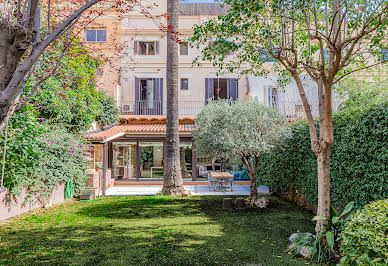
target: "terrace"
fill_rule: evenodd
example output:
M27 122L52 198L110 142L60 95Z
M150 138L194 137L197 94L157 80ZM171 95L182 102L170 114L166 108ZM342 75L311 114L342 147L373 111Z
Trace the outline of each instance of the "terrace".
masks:
M167 112L167 105L166 101L124 101L119 104L121 115L128 116L166 116ZM293 121L305 118L305 114L303 108L302 103L298 101L282 100L278 100L273 106L288 119ZM179 116L197 116L205 105L205 101L179 101L179 105L178 110ZM318 116L318 105L314 103L311 104L312 111L314 116ZM335 111L338 108L338 101L333 103Z

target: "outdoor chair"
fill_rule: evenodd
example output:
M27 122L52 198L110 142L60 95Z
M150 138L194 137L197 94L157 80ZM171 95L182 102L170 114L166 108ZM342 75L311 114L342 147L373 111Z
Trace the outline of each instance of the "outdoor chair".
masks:
M210 191L212 187L214 192L215 190L215 181L212 177L209 171L208 173L208 183L209 191Z

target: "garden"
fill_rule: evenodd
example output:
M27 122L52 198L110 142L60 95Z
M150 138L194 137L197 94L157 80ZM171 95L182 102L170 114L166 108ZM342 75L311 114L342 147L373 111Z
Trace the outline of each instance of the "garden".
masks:
M246 99L231 98L215 101L206 95L206 104L196 118L192 133L198 150L214 159L237 159L241 161L250 180L250 195L243 202L244 208L223 208L224 197L214 196L189 196L184 189L180 164L190 163L183 155L179 159L178 75L178 48L176 44L177 9L166 16L167 48L167 66L168 108L166 127L167 158L162 193L181 197L156 196L148 197L103 197L87 201L78 201L79 191L86 186L88 164L92 161L93 147L82 137L88 132L107 128L119 122L119 111L114 100L97 87L96 75L107 62L91 54L72 30L82 14L100 0L87 1L75 11L67 10L71 15L61 23L50 13L51 1L17 1L1 3L0 34L8 39L2 43L0 61L0 143L1 173L0 196L7 194L2 203L12 206L17 196L23 198L25 206L38 201L43 207L3 222L0 226L0 265L215 265L302 265L307 264L388 265L388 136L388 108L386 75L376 75L377 71L386 72L383 64L388 62L386 51L387 1L379 1L372 5L365 1L258 1L224 0L228 7L223 14L194 27L188 44L199 51L193 63L211 62L219 74L268 77L269 73L276 72L278 85L270 91L281 91L288 84L295 83L300 101L292 107L304 112L305 118L300 120L282 115L275 95L265 95L267 105L251 98L249 88L245 92ZM59 184L66 184L66 191L74 192L75 199L52 206L52 194ZM152 174L153 147L143 148L141 161ZM306 78L314 84L316 103L308 102ZM134 7L120 10L124 2L136 5L137 1L118 1L108 9L118 9L121 16ZM271 195L260 195L257 185L266 185ZM105 29L93 31L103 40ZM341 105L334 110L333 100L337 96ZM127 71L120 67L120 75Z
M276 264L287 265L304 265L309 262L295 257L286 251L289 235L294 232L314 230L314 224L311 220L312 214L291 203L275 197L270 197L270 205L265 209L246 211L221 209L222 197L202 197L198 196L186 198L156 196L154 197L107 197L88 202L72 202L59 205L47 210L35 211L0 227L0 265L16 264L21 265L36 265L45 264L68 265L229 265L255 264L272 265Z

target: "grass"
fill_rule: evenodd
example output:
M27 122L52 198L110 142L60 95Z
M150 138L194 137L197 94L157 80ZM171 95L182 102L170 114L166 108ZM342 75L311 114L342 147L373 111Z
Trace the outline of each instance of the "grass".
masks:
M266 209L256 210L222 210L222 197L201 197L175 198L156 196L154 197L116 197L100 198L94 201L66 203L47 210L41 210L5 224L0 228L0 265L38 265L42 264L71 265L244 265L248 264L271 265L303 265L309 262L293 257L285 251L290 234L298 231L311 232L315 229L311 221L312 215L292 204L274 197L270 197L270 204Z

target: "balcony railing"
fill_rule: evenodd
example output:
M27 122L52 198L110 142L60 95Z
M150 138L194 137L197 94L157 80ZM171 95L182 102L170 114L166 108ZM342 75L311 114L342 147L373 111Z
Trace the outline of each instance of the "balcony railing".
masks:
M121 115L161 115L165 116L167 112L167 105L165 101L157 101L151 100L153 101L124 101L119 105L121 110ZM199 114L202 108L205 104L205 101L179 101L178 113L182 116L182 115L195 116Z
M166 116L167 110L167 106L166 102L158 101L124 101L119 105L122 115L142 115L146 116L151 115L157 115ZM275 107L276 109L290 120L296 120L305 118L305 112L303 106L301 102L287 101L279 101ZM179 101L178 112L180 116L197 116L200 112L205 104L205 101ZM315 102L310 102L311 111L314 117L318 117L318 104ZM338 110L339 102L337 101L333 101L333 109L334 111Z

